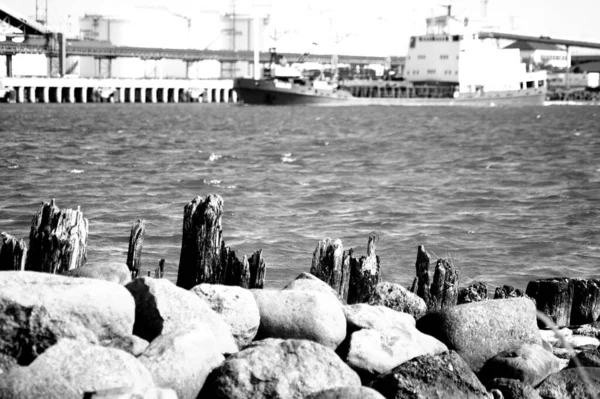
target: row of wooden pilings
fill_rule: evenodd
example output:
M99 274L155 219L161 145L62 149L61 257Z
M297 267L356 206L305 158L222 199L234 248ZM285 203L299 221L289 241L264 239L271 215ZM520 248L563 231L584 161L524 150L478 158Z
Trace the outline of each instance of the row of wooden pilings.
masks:
M196 197L184 207L182 245L176 284L187 290L201 283L233 285L249 288L263 288L267 269L260 249L251 255L240 257L234 250L224 244L222 227L223 199L218 195L209 194L206 198ZM53 200L44 204L32 220L28 247L23 239L18 239L3 232L0 243L0 270L25 270L61 274L69 274L85 266L87 259L88 235L88 221L80 210L60 209ZM376 236L369 235L366 256L354 257L354 249L344 250L341 240L327 238L319 241L313 254L310 273L329 285L344 302L349 304L367 302L372 296L380 280L381 273L379 257L375 253ZM429 256L420 245L417 258L417 276L412 288L433 309L456 305L458 298L458 272L446 260L438 260L434 274L429 275ZM144 220L140 219L132 225L126 262L132 278L138 277L142 269L142 251L146 228ZM154 277L163 278L165 260L161 259L154 273Z
M191 89L180 88L134 87L101 88L97 87L73 86L63 87L47 86L42 87L26 86L16 86L8 96L7 101L21 103L89 103L105 102L116 103L169 103L190 102L213 103L234 103L238 101L237 94L233 89L223 88Z

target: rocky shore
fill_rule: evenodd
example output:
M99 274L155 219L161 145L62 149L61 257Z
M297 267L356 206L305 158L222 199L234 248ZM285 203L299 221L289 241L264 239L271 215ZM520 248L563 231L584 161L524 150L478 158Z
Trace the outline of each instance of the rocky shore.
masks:
M460 288L458 270L448 260L437 259L434 270L429 271L430 257L422 246L418 248L415 281L410 288L379 279L379 263L372 240L366 256L356 259L335 240L324 240L318 244L310 271L299 275L282 289L253 288L249 282L259 280L245 257L237 264L235 254L219 240L206 240L211 225L221 238L219 211L210 219L197 216L194 210L215 211L208 199L188 210L197 226L184 225L202 244L192 251L189 242L183 244L190 267L210 267L211 273L186 271L187 281L176 284L164 278L141 276L126 263L89 266L57 262L66 267L47 267L43 272L23 258L25 251L17 250L10 257L7 249L24 248L3 234L0 261L0 398L370 398L587 398L600 396L600 323L600 288L596 280L563 278L531 281L525 291L501 286L490 299L484 283ZM190 281L202 275L213 280L220 278L237 283ZM58 233L46 231L59 249ZM79 245L78 259L85 259L84 245ZM48 264L47 256L38 251L35 256ZM86 234L80 229L78 239Z

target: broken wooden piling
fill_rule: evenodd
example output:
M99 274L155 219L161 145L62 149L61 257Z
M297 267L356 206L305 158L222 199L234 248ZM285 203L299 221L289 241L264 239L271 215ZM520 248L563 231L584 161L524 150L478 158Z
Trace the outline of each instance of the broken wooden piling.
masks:
M256 251L249 259L245 256L240 260L236 253L224 244L221 219L223 211L223 199L218 195L209 194L205 199L197 197L184 207L182 246L177 281L179 287L189 289L201 283L232 285L236 285L248 288L263 288L266 267L262 256L262 251Z
M177 286L188 289L202 283L216 284L219 280L220 255L222 242L222 230L221 219L223 204L222 198L218 195L209 194L204 200L199 195L184 207L184 212L182 244L177 282Z
M343 301L347 301L348 293L348 288L350 276L350 261L343 262L345 254L341 240L337 239L333 240L329 238L325 238L318 243L313 255L310 273L326 283L334 290Z
M131 273L132 279L135 279L138 275L141 268L141 257L145 232L145 220L139 218L132 226L130 235L127 259L126 263Z
M419 245L418 250L416 264L416 277L413 283L411 290L423 299L427 305L429 311L444 309L453 306L457 305L459 286L459 272L454 267L451 262L445 259L438 259L436 265L433 277L432 278L429 270L430 264L430 257L423 245Z
M365 303L369 301L380 279L380 262L379 258L375 253L375 245L376 235L370 235L368 239L367 251L367 255L357 259L353 258L351 250L348 254L350 269L349 284L347 302L348 304Z
M27 247L24 240L16 238L4 232L2 232L0 236L0 271L19 271L24 270L27 256Z
M25 269L35 271L54 273L62 273L82 266L86 263L88 232L88 220L84 218L79 208L75 210L69 209L60 210L53 199L51 201L43 204L40 211L34 216L30 233L30 244Z

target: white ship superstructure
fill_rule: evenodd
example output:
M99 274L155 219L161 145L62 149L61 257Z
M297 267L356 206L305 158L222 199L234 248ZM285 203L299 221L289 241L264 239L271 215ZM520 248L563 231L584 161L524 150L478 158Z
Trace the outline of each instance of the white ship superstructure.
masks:
M404 78L416 85L436 85L453 87L456 96L465 93L480 94L492 92L515 91L545 87L546 71L527 72L526 64L522 63L519 49L500 49L496 40L484 40L479 38L476 30L469 26L469 21L456 18L449 11L447 15L427 18L427 29L425 35L411 37L404 70Z

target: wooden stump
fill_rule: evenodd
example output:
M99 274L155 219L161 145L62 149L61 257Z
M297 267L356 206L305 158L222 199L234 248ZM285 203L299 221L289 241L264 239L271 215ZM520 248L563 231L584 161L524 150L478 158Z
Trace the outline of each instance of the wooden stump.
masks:
M16 238L6 233L2 232L0 238L0 271L19 271L24 270L27 256L27 247L24 240Z
M248 261L250 270L250 277L249 288L253 288L260 289L264 288L264 282L266 274L266 265L262 256L262 250L256 250L251 256Z
M155 278L162 278L164 277L164 273L165 259L163 258L161 259L160 259L157 267L155 270Z
M429 303L430 299L430 290L431 280L429 271L430 263L430 255L426 251L423 245L418 246L417 258L415 266L416 270L416 276L411 291L415 293L425 301L425 303Z
M177 286L188 289L202 283L217 284L220 280L220 261L222 242L222 231L221 218L223 206L223 199L218 195L209 194L205 200L198 196L184 207L182 245L177 282Z
M542 279L530 281L527 286L525 294L535 299L537 309L546 315L559 327L569 326L571 322L571 311L573 306L574 286L572 279L566 278L552 278L548 279ZM548 327L542 320L538 320L539 327Z
M249 289L251 276L249 263L247 257L243 256L242 260L239 259L236 252L227 247L226 248L223 242L223 247L221 253L221 268L224 269L223 274L222 285L238 286Z
M131 273L132 279L135 279L138 275L141 268L141 258L143 243L145 235L145 220L139 218L132 226L130 235L127 259L126 263Z
M338 239L333 240L326 238L319 242L313 254L312 263L310 273L326 283L336 292L343 301L347 301L348 290L348 286L350 275L350 261L344 262L344 253L342 241Z
M428 311L432 311L446 308L457 304L458 300L459 282L458 284L459 275L458 270L454 268L448 260L442 259L437 260L434 273L432 278L429 268L431 260L430 256L426 251L423 245L419 245L418 250L416 264L416 276L411 287L411 291L423 299L427 305Z
M30 235L29 255L27 259L25 269L35 271L54 273L62 273L83 266L86 260L87 253L88 223L79 208L75 210L70 209L60 210L53 201L43 204L41 210L33 217Z
M182 246L177 281L177 285L188 290L201 283L216 284L237 285L247 288L263 288L266 268L261 250L257 251L249 258L245 256L240 260L236 253L224 244L222 228L223 199L218 195L209 194L204 200L198 196L184 208Z
M458 297L458 283L459 273L448 260L438 258L435 271L430 289L430 301L428 305L428 310L430 311L444 309L456 305Z
M600 282L597 280L577 279L573 279L573 295L573 302L571 312L570 325L581 325L591 323L597 321L600 316Z
M348 255L350 268L350 273L349 286L347 300L347 304L364 303L369 301L380 279L380 263L379 258L375 253L375 242L376 236L370 235L368 240L367 251L367 255L357 259L353 258L353 250L349 251Z

